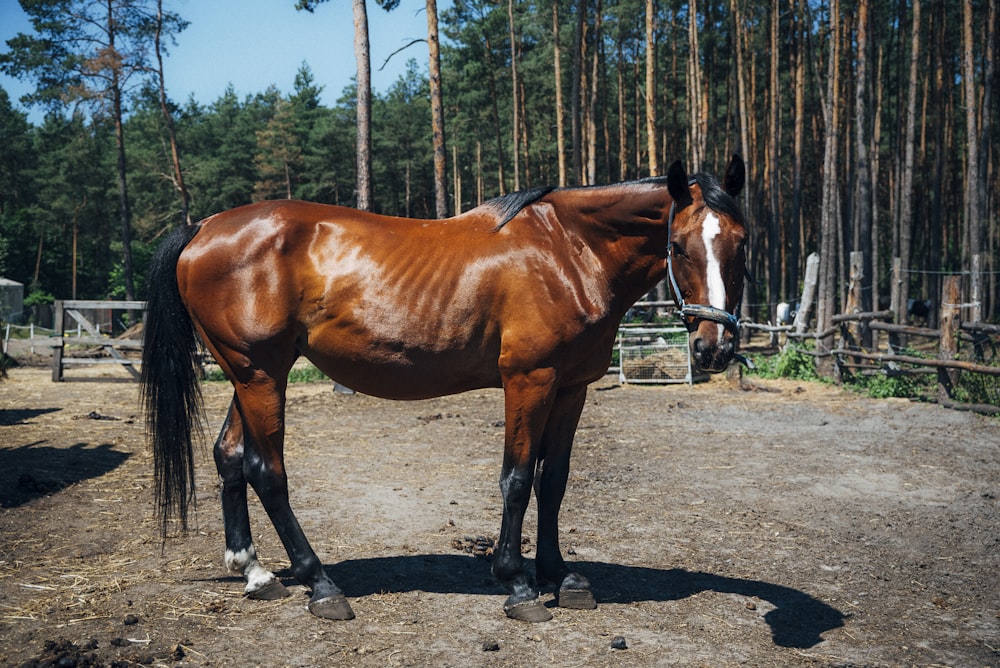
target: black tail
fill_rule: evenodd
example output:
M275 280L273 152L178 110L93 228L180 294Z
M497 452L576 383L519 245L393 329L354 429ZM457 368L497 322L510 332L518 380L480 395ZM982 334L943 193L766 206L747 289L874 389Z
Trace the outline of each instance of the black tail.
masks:
M160 513L161 529L165 537L168 520L176 513L186 530L189 505L194 501L194 475L193 432L200 431L202 410L198 370L196 366L197 339L193 324L180 296L176 275L176 270L180 254L199 230L199 226L187 226L173 232L162 242L153 259L147 279L148 289L141 371L141 398L154 457L154 473L157 505Z

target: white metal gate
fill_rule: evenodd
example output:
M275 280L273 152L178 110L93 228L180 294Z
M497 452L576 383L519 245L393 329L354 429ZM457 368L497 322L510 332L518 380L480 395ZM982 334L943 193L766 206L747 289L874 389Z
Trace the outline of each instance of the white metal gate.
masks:
M638 384L691 383L703 380L708 376L704 374L694 374L692 370L687 331L684 327L642 327L622 326L618 333L619 371L620 382Z

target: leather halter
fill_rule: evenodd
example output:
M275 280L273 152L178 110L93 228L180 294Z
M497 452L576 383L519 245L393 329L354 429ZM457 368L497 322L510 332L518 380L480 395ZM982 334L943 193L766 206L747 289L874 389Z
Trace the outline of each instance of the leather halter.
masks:
M733 313L705 304L690 304L685 301L674 274L672 263L673 249L673 244L670 240L672 233L672 228L676 207L676 202L672 201L669 213L668 226L667 273L673 293L682 317L707 320L719 323L735 337L739 337L740 323L738 317ZM697 181L690 181L689 186L694 185Z

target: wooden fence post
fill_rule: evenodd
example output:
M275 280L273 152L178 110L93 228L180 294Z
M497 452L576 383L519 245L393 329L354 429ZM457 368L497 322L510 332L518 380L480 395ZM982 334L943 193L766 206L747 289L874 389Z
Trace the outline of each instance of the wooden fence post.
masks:
M971 306L971 311L969 315L969 321L978 323L983 321L982 316L983 310L982 306L984 297L982 286L981 274L982 270L982 259L981 254L974 254L971 258L970 302Z
M859 313L862 309L862 285L864 277L864 270L863 253L855 251L850 253L850 269L848 290L844 313L849 314ZM843 339L842 348L857 348L861 342L861 321L854 320L842 325Z
M805 333L808 326L809 318L809 314L812 307L818 277L819 263L819 257L817 253L811 253L807 258L806 268L802 294L797 312L793 323L795 332L799 334Z
M58 344L53 347L52 358L51 378L53 382L60 382L63 380L62 371L62 363L64 340L64 304L63 300L55 300L54 305L54 332L58 339Z
M943 278L940 306L940 329L941 333L939 359L946 360L954 360L957 356L958 330L960 323L960 276L947 276ZM952 368L938 367L937 373L938 379L938 402L943 403L949 402L954 388L957 382L959 370Z
M903 309L906 309L906 304L902 304L902 283L903 279L901 258L895 257L892 262L891 274L890 297L890 308L893 313L893 322L896 324L901 324L902 320L901 314L904 313ZM894 331L889 332L889 340L890 352L895 352L905 347L906 343L905 335Z

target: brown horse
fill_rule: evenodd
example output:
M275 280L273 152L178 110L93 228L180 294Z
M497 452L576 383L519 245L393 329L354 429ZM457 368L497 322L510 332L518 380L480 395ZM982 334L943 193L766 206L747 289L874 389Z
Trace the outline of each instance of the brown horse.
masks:
M588 581L568 568L559 549L558 515L567 482L571 447L589 384L605 375L619 323L628 308L667 274L686 321L696 367L721 372L734 357L738 325L733 313L740 301L745 267L745 226L734 199L744 185L744 162L735 155L722 184L707 175L688 177L678 161L665 177L601 187L534 190L501 197L456 217L433 221L386 217L339 207L287 201L264 202L221 213L171 235L160 247L151 270L141 388L154 452L157 495L164 525L176 513L185 525L193 490L192 431L200 422L200 398L194 364L197 332L236 390L214 452L221 481L228 568L244 573L249 598L287 596L286 588L257 561L248 519L247 482L257 493L290 557L293 575L312 592L308 609L320 618L349 619L354 615L341 590L329 579L291 510L283 459L287 375L298 356L306 357L331 378L357 391L390 399L420 399L487 387L505 389L505 447L500 483L504 508L492 573L511 592L504 606L509 617L534 622L551 618L520 554L522 523L534 484L538 508L536 582L556 585L559 606L588 609L597 606Z

